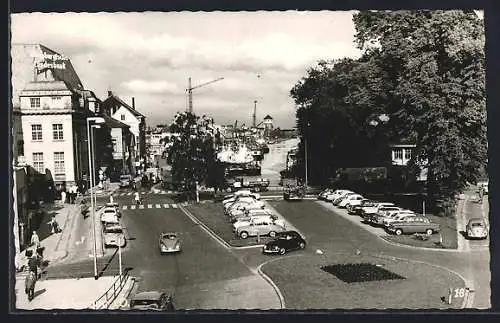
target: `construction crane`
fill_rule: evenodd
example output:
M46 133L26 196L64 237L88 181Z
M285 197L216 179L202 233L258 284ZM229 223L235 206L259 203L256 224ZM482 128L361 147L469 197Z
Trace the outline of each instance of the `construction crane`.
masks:
M253 120L252 124L255 129L256 125L256 112L257 100L254 100L254 107L253 116Z
M191 82L191 77L189 77L189 82L188 87L186 90L188 93L188 111L191 113L193 113L192 94L192 90L205 86L210 84L224 79L223 77L218 78L202 84L192 87Z

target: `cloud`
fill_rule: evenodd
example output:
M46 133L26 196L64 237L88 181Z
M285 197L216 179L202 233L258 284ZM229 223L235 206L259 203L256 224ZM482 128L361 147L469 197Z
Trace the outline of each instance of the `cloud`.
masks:
M144 93L155 94L162 93L166 94L171 93L178 93L184 91L175 84L164 81L152 81L137 79L126 81L126 82L122 83L122 86L132 92L139 93Z

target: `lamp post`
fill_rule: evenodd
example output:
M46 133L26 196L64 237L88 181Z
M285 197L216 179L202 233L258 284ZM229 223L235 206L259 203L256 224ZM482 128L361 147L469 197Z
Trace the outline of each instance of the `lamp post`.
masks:
M91 123L95 123L92 127L97 124L101 124L105 122L104 118L100 117L89 117L86 119L87 125L88 161L89 165L90 187L91 212L92 224L93 249L94 267L94 277L97 281L98 277L97 266L97 247L96 240L95 217L95 205L93 197L92 189L94 185L93 166L93 151L92 146L93 148L91 133Z

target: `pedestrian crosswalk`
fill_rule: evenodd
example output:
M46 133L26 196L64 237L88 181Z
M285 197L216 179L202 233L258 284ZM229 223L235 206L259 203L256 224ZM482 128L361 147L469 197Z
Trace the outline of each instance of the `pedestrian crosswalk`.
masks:
M155 191L143 191L139 193L142 195L162 195L175 194L179 193L177 191L163 190L157 190ZM136 193L134 192L117 192L113 194L115 197L122 196L132 196Z
M134 205L136 204L128 205L124 205L122 206L122 210L127 210L146 209L171 209L169 208L175 209L179 208L179 205L174 203L175 204L169 204L163 203L159 204L158 203L154 204L146 204Z

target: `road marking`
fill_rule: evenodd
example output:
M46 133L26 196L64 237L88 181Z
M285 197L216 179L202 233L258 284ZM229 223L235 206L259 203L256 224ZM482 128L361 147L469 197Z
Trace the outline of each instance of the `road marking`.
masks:
M139 204L139 209L144 209L144 205L142 203L140 206Z
M137 208L136 207L135 205L131 205L131 207L129 207L133 210Z
M164 204L164 206L163 204L164 208L169 208L170 207L169 204Z
M147 206L149 208L147 209L152 208L152 204L148 204Z
M178 208L177 204L172 204L172 206L171 204L172 208Z
M157 208L161 208L161 205L160 204L156 204L155 207Z
M147 192L142 191L144 192L139 193L143 195Z
M127 205L124 205L123 208L123 210L127 210Z

